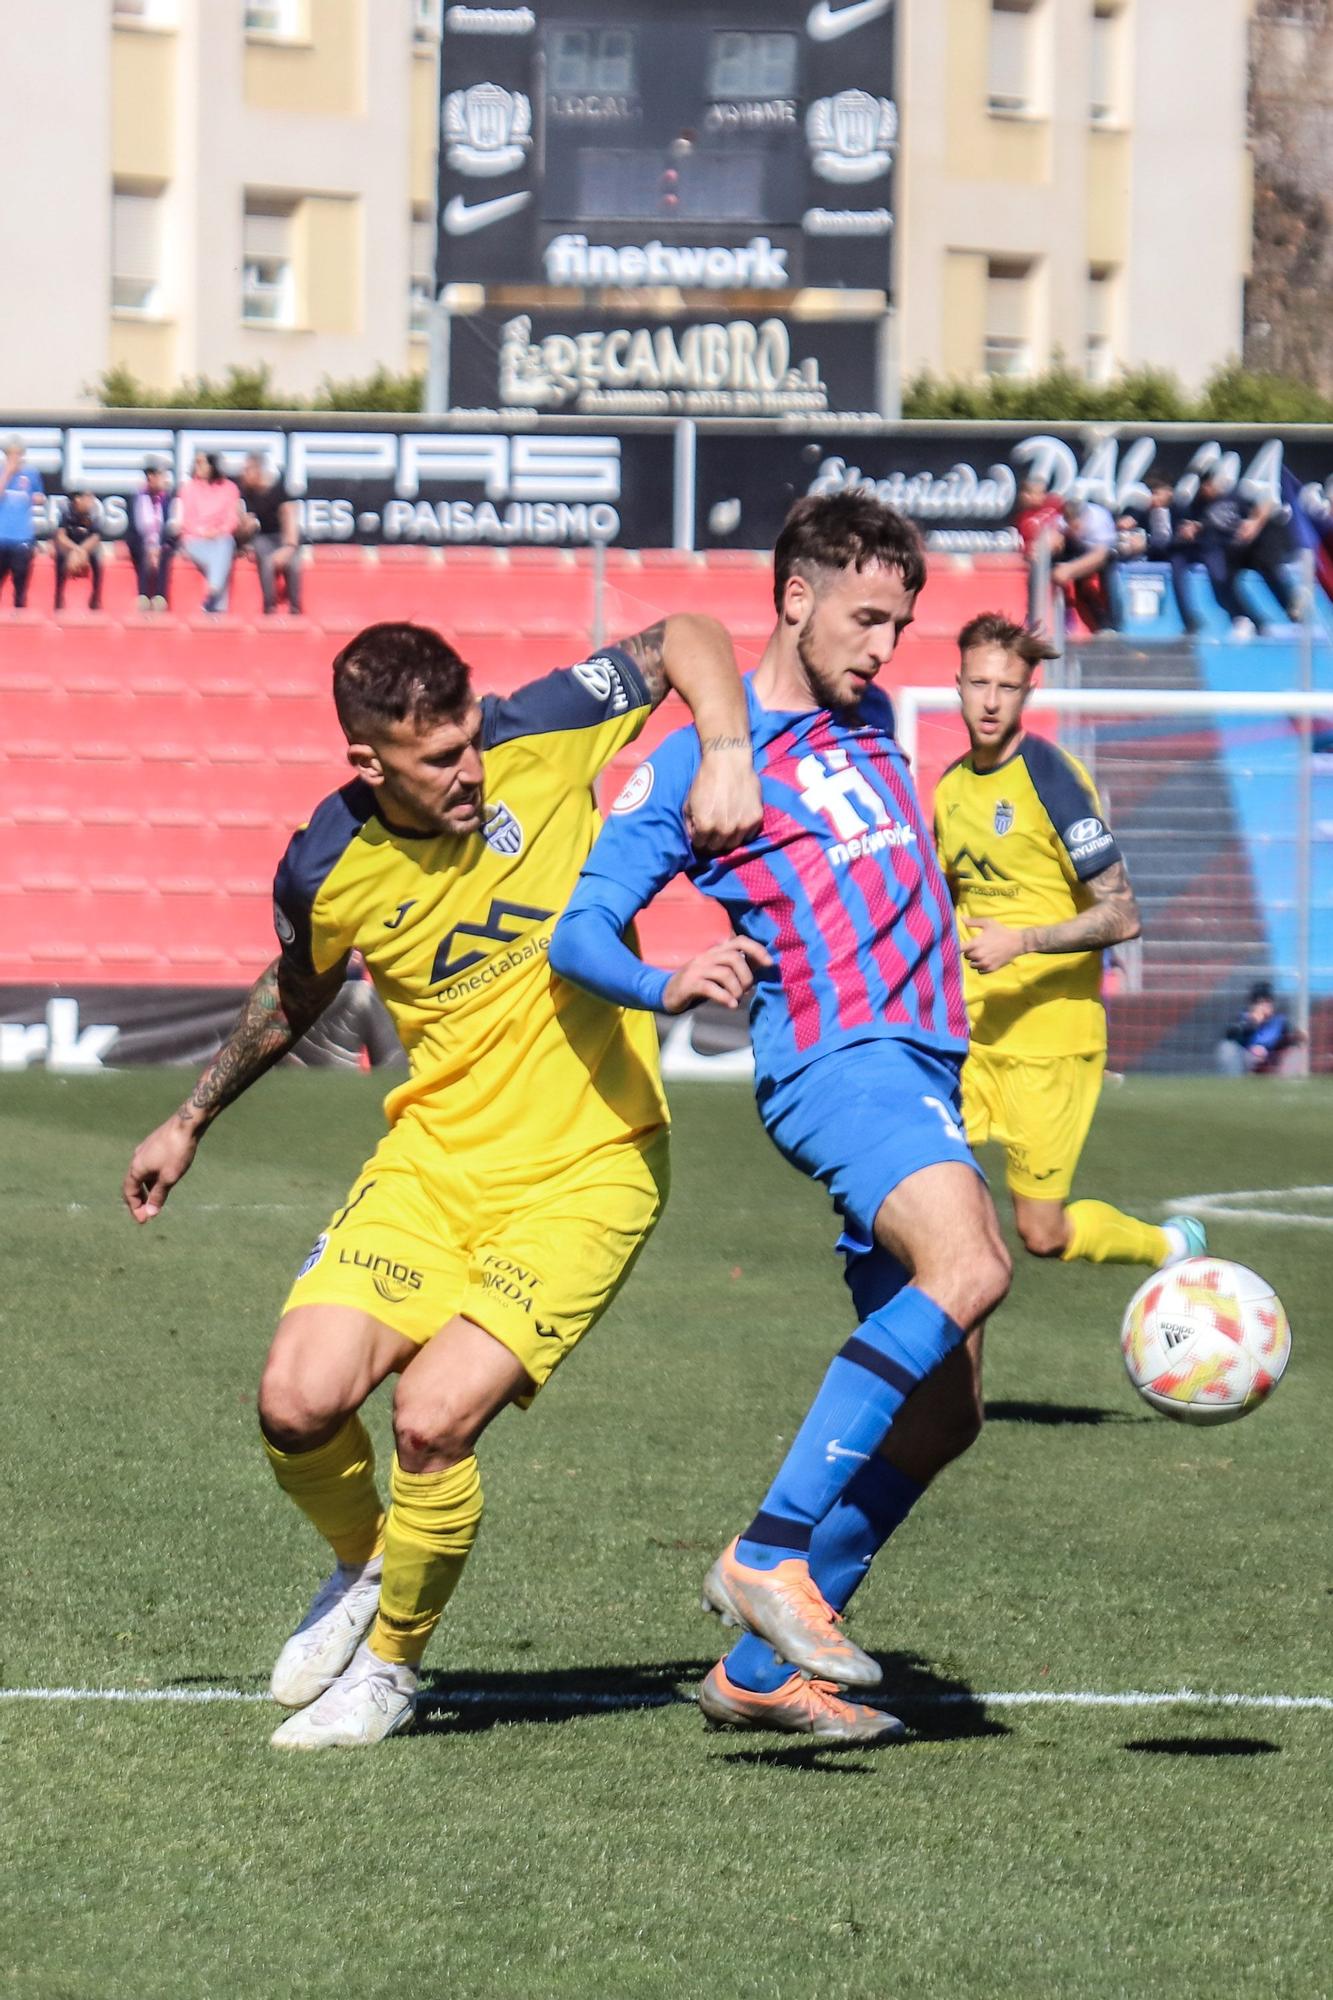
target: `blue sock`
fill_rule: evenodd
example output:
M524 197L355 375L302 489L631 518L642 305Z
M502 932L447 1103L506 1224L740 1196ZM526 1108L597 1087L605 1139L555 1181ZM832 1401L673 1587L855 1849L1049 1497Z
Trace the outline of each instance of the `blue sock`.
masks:
M757 1568L771 1568L795 1555L808 1557L813 1532L859 1471L876 1454L904 1400L964 1337L963 1331L937 1303L909 1285L862 1322L831 1363L815 1399L757 1515L739 1540L738 1560Z
M814 1578L828 1604L841 1612L866 1574L874 1556L909 1513L924 1488L877 1455L857 1473L836 1505L817 1527L810 1542L809 1563ZM733 1647L723 1663L731 1684L758 1693L771 1692L785 1683L795 1671L788 1662L780 1661L766 1642L748 1633Z

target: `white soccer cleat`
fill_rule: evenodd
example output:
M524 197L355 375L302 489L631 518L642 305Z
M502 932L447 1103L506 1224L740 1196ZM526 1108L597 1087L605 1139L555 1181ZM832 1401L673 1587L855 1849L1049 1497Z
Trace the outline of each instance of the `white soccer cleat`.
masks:
M1162 1226L1171 1247L1169 1253L1159 1267L1163 1269L1192 1257L1203 1255L1207 1252L1207 1234L1203 1223L1194 1216L1180 1215L1167 1220Z
M345 1672L311 1705L288 1717L269 1739L273 1747L297 1750L368 1747L406 1728L412 1721L419 1678L413 1668L383 1661L362 1642Z
M270 1690L273 1699L284 1708L299 1709L316 1700L343 1673L372 1624L378 1608L383 1561L382 1555L362 1566L338 1565L317 1593L303 1620L285 1644L272 1671Z

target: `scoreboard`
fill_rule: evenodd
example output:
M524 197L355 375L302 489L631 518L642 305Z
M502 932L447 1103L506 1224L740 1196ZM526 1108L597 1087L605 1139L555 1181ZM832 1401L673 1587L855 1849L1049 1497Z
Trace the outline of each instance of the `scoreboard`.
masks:
M445 7L441 68L437 283L582 288L669 286L716 292L786 292L813 285L891 292L892 193L899 116L894 94L895 0L617 0L613 6L578 6L577 0L535 0L535 4Z

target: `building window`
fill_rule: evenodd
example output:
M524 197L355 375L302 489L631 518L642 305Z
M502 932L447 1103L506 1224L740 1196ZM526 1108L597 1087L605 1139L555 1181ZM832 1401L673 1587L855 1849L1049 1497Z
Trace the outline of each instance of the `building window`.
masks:
M989 260L987 268L987 286L984 367L986 374L993 376L1027 376L1033 372L1029 321L1031 265L1027 263Z
M1035 0L991 0L988 76L988 108L994 112L1017 114L1031 111L1034 98L1033 16Z
M428 212L414 211L411 227L411 272L409 290L409 332L414 335L425 335L428 331L436 289L434 279L436 246L434 221Z
M113 312L155 316L161 311L161 194L117 188L113 194L111 280Z
M413 0L413 36L416 43L435 43L441 39L442 27L442 0Z
M112 24L125 22L153 26L176 26L178 19L178 0L112 0Z
M296 39L302 36L304 28L303 8L305 0L245 0L244 23L247 34L265 35L286 39Z
M1091 22L1089 117L1094 124L1115 123L1120 113L1119 88L1121 19L1117 10L1109 4L1098 4Z
M1115 270L1110 266L1092 265L1088 273L1087 333L1086 375L1089 382L1096 385L1109 384L1115 372L1114 324Z
M243 227L242 319L247 323L280 326L295 325L295 281L292 257L293 205L251 196L246 199Z

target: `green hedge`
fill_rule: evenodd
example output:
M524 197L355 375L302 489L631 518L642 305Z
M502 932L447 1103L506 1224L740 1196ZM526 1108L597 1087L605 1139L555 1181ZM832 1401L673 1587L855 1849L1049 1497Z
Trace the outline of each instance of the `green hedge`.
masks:
M301 398L274 389L268 366L251 369L232 367L220 383L201 376L187 380L166 391L143 383L124 367L108 369L91 387L102 407L165 410L209 409L243 411L285 410L342 411L361 413L416 413L421 407L425 377L417 373L394 374L381 367L366 379L335 382L325 379L313 397Z
M1133 370L1106 385L1092 385L1062 364L1032 379L992 378L982 383L950 382L922 373L905 386L903 417L940 420L1019 421L1072 424L1081 422L1248 424L1333 423L1333 401L1301 382L1278 376L1249 373L1233 363L1215 373L1196 397L1188 393L1174 376L1156 369Z

